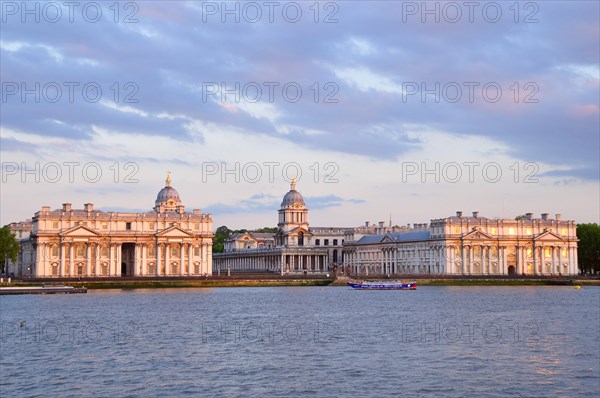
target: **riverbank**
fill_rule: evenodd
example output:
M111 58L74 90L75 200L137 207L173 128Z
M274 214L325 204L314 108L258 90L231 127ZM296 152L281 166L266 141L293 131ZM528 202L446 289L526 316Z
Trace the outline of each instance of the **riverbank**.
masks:
M346 286L347 278L334 279L317 276L294 277L269 274L247 275L217 276L205 278L170 278L166 279L128 278L90 279L85 280L72 278L66 279L14 280L9 284L3 282L0 286L38 286L60 284L65 284L75 287L85 287L89 289L129 289L152 288L203 288L226 287L265 287L288 286ZM515 278L485 277L424 277L410 276L403 279L416 281L419 286L560 286L600 286L600 278L528 277ZM394 280L394 278L381 278L373 277L368 280Z

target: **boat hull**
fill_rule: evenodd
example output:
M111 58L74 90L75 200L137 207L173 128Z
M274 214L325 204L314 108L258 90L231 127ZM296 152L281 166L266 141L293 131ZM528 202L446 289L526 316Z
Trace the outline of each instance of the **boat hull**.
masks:
M348 286L358 290L416 290L416 282L403 283L399 282L347 282Z

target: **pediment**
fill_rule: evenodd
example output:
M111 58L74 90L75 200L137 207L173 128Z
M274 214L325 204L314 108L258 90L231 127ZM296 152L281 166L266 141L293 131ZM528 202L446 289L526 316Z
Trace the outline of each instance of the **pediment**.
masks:
M302 232L305 236L312 236L313 234L309 231L306 229L302 227L296 227L290 231L288 235L293 236L295 236Z
M59 235L65 237L97 237L101 236L100 234L86 227L79 225L80 226L75 226L60 233Z
M562 237L552 232L548 231L545 231L534 237L534 241L557 241L557 240L561 241L565 240Z
M385 235L384 235L380 241L380 243L393 243L394 241L394 239L390 236L387 234Z
M181 229L177 227L173 226L168 228L157 233L157 236L161 237L178 238L183 238L192 237L192 235Z
M474 230L464 235L462 239L465 240L493 240L494 238L490 235L479 230Z

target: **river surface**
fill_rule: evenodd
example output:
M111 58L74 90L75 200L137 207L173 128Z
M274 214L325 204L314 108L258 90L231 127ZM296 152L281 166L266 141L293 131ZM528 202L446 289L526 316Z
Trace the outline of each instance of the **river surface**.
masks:
M420 287L415 291L357 291L343 287L296 287L106 290L91 291L87 294L61 295L1 296L0 301L1 338L0 393L2 397L112 396L148 397L169 396L311 396L344 397L348 396L515 397L598 397L600 393L600 287L523 287Z

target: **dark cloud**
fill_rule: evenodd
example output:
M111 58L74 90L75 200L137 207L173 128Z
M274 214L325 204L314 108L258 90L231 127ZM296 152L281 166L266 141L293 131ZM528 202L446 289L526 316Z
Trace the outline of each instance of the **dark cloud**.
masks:
M74 102L63 98L56 103L14 95L2 100L2 126L23 132L76 139L90 139L93 126L115 131L164 136L183 141L202 140L202 130L192 137L186 126L192 119L242 131L251 136L275 135L305 147L368 156L374 159L394 159L422 143L407 138L404 125L418 125L458 134L486 136L507 144L513 156L526 160L573 166L569 176L585 179L597 179L598 160L600 121L598 92L599 44L599 2L532 2L538 9L521 7L517 21L507 2L502 4L502 19L494 24L485 20L480 4L470 24L465 9L460 23L448 23L442 13L439 24L429 15L427 23L421 23L421 14L406 15L406 2L338 2L337 23L314 23L312 12L304 2L303 17L299 23L286 23L278 9L274 23L266 22L266 9L261 23L236 22L221 23L220 14L203 16L203 3L161 2L139 2L138 23L114 23L112 11L106 6L100 23L86 23L77 13L75 23L22 23L16 18L3 23L3 43L22 43L17 51L2 50L2 82L29 84L55 82L97 83L102 89L102 99L111 103L86 101L78 88ZM502 88L502 100L496 103L485 100L478 88L473 102L468 101L466 90L455 104L443 98L440 102L418 96L403 97L401 93L364 89L337 76L336 72L349 68L366 70L400 87L413 83L430 88L452 82L496 83ZM225 107L218 96L207 96L202 83L225 83L232 88L236 84L278 82L273 103L279 114L275 121L245 112L232 100ZM298 103L284 100L280 87L294 81L304 90ZM537 103L523 103L527 82L535 84ZM513 101L515 83L519 84L521 97ZM134 107L138 112L122 112L114 107ZM332 94L337 103L324 103L325 95ZM333 10L321 10L320 21ZM181 115L175 118L160 118L159 114ZM268 102L266 87L261 102ZM127 95L138 102L124 102ZM281 126L287 126L289 131L282 135ZM8 151L17 144L7 142Z

